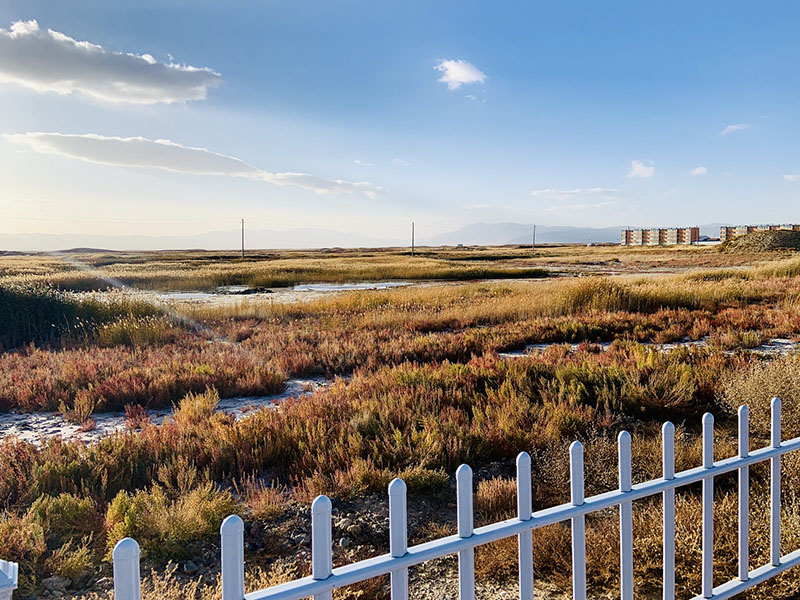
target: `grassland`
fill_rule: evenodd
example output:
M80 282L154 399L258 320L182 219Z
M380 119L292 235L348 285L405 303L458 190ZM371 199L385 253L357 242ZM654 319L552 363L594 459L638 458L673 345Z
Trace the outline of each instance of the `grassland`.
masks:
M624 427L633 433L635 481L660 474L659 424L666 418L679 424L678 469L699 465L698 417L707 410L716 414L718 455L735 453L734 407L747 401L753 412L753 448L767 440L768 398L780 393L786 410L784 438L800 435L800 372L797 358L767 359L746 350L769 339L800 337L800 259L784 255L726 255L711 249L639 249L562 247L540 249L535 257L525 248L430 249L413 258L398 250L277 253L247 260L202 253L81 256L89 271L51 256L0 257L1 285L16 339L0 357L0 409L7 410L59 409L89 426L93 411L126 409L130 428L91 445L50 439L38 447L9 438L0 442L0 556L22 562L25 593L34 594L45 576L66 575L88 594L103 595L91 583L108 571L108 552L117 539L131 534L143 545L150 597L214 597L213 571L201 584L170 575L167 564L213 553L215 532L226 513L241 513L247 521L249 574L255 586L308 572L294 533L307 526L308 501L321 492L334 497L340 510L373 504L393 476L405 478L413 504L425 501L410 524L414 542L451 531L452 471L463 461L477 468L476 506L481 523L503 518L515 510L509 473L516 453L527 449L534 457L535 509L565 500L568 477L565 446L576 437L586 442L588 494L616 488L614 434ZM145 305L120 293L76 297L69 291L99 288L97 269L102 276L153 289L195 289L231 283L405 279L473 279L481 269L491 279L370 292L347 292L292 305L250 297L232 304ZM274 393L288 377L325 374L334 381L327 390L285 402L279 410L259 410L241 421L214 410L220 397ZM657 596L660 567L660 505L655 502L635 505L637 589ZM617 585L615 512L589 519L589 581L599 596ZM679 497L678 582L682 595L698 591L698 490L688 489ZM569 574L569 529L554 525L533 536L540 580L563 586ZM718 577L735 575L735 480L718 479ZM800 547L800 501L796 498L800 461L788 458L784 465L784 551ZM515 543L500 542L478 552L479 576L505 586L516 573ZM768 482L765 471L753 469L753 563L763 560L769 528L760 509ZM350 547L336 547L338 563L386 550L386 536L365 530ZM788 598L800 593L797 578L789 574L759 588L751 597ZM582 343L576 351L558 344L541 353L508 361L497 354L531 343ZM146 408L174 404L174 417L160 427L147 422ZM339 597L386 597L385 582L377 581ZM705 339L707 346L661 351L649 344ZM585 276L527 280L537 270ZM519 272L525 281L501 280ZM614 342L604 352L594 342Z

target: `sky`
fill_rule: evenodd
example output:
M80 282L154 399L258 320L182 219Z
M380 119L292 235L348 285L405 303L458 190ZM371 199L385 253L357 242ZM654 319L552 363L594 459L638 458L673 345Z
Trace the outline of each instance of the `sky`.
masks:
M186 235L237 228L242 217L255 229L318 227L393 239L404 238L412 220L419 235L431 235L476 222L510 222L584 226L685 226L715 222L738 223L800 222L799 102L800 3L724 1L652 3L602 2L355 1L315 2L172 0L101 1L3 0L0 17L0 233Z

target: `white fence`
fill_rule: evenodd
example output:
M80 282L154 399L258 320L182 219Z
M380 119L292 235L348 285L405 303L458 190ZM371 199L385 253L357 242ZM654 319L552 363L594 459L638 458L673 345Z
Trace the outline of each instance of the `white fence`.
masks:
M519 584L521 600L533 600L532 530L559 522L571 520L572 540L573 597L577 600L586 600L585 515L619 505L620 515L621 600L634 599L632 501L661 494L663 499L663 599L675 598L675 489L702 481L702 583L699 598L728 599L800 563L800 549L781 556L780 541L780 468L782 455L800 449L800 437L781 443L781 401L775 397L771 407L771 438L769 446L749 453L749 422L747 406L738 408L738 456L714 462L713 451L713 415L706 413L702 420L702 466L675 474L674 464L674 426L667 422L662 427L663 477L632 486L631 467L631 437L626 431L619 434L619 489L584 499L583 445L576 441L570 446L571 502L532 513L530 456L523 452L517 458L517 518L474 529L472 470L465 464L457 469L457 534L409 548L407 544L406 485L398 478L389 484L390 553L332 569L331 501L325 496L318 496L312 504L312 576L248 594L244 594L244 525L238 516L228 517L221 526L222 600L299 600L310 596L317 600L331 600L332 590L387 574L391 575L391 600L408 599L408 568L436 558L457 554L460 600L475 600L474 549L478 546L517 535L519 547ZM714 477L738 470L738 578L713 588L713 499ZM749 466L768 460L770 465L770 562L751 571L749 561ZM116 600L139 600L139 547L132 539L120 540L113 553Z
M17 589L18 579L18 564L0 560L0 600L10 600L15 589Z

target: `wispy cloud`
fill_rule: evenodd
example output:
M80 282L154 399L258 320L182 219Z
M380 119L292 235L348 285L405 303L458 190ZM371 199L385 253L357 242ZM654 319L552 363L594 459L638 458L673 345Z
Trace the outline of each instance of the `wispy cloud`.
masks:
M361 159L354 159L353 163L359 166L372 166L372 163L365 162L360 160Z
M444 74L437 80L446 84L449 90L456 90L465 84L483 83L486 77L482 71L469 62L464 60L456 60L442 59L434 67L435 70Z
M706 174L708 170L705 166L698 166L690 171L691 175L697 176Z
M561 189L550 188L533 190L531 196L550 202L550 205L541 207L537 209L549 213L573 213L581 211L588 211L608 208L616 205L620 202L621 195L618 190L600 187Z
M402 159L395 157L392 161L394 165L401 166L411 166L411 163Z
M800 181L800 174L786 174L783 176L785 181L796 182Z
M98 45L85 41L78 41L62 33L50 29L43 31L36 20L14 22L9 30L0 29L0 82L13 83L41 92L54 92L59 94L80 93L106 101L141 104L170 103L204 99L209 88L221 82L221 76L211 69L157 61L152 55L111 52Z
M213 152L203 148L184 146L168 140L151 140L139 137L108 137L92 134L25 133L21 134L2 134L5 140L25 147L38 153L62 156L97 164L122 167L148 168L181 173L237 177L263 181L282 186L292 186L313 191L318 194L341 193L351 195L364 194L372 199L384 192L383 188L369 182L349 182L338 179L332 180L308 174L291 172L275 173L252 167L240 159Z
M736 124L732 124L728 125L718 132L719 135L728 135L732 133L746 129L750 127L750 123L740 123Z
M610 200L618 199L618 191L614 189L610 189L601 187L583 188L578 187L571 189L560 189L550 188L533 190L530 195L536 197L541 197L553 200L565 200L582 196L587 196L604 198Z
M541 208L542 211L551 213L560 212L572 212L585 211L595 209L606 208L615 204L611 201L600 201L602 202L588 203L560 204Z
M631 168L626 177L629 178L648 178L654 175L655 169L651 160L648 165L639 160L633 160L631 163Z

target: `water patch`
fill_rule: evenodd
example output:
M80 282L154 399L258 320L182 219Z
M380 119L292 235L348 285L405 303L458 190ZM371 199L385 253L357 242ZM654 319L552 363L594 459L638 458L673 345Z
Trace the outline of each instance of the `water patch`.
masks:
M788 354L800 349L800 343L784 338L776 338L753 348L743 348L742 350L766 356L776 356ZM517 358L542 352L552 346L568 346L570 352L575 352L583 343L545 343L529 344L524 349L498 353L502 358ZM640 342L640 346L653 347L662 352L666 352L683 347L709 347L709 338L703 338L699 340L686 340L670 343L657 344L653 342ZM603 352L610 348L612 342L599 342L589 344L594 347L599 347ZM727 354L733 354L734 350L727 350Z
M82 431L80 426L67 421L60 412L39 412L35 413L0 413L0 439L14 435L21 440L39 446L42 439L59 436L64 440L80 440L88 443L96 441L109 434L125 429L126 417L124 412L95 413L92 417L96 426L90 431ZM245 417L253 411L266 406L273 406L291 397L306 395L329 386L330 382L322 378L287 380L283 391L274 395L254 397L242 397L222 399L219 403L218 410L231 414L238 420ZM172 409L148 410L150 423L162 424L167 417L172 415Z
M412 282L385 281L381 282L342 283L334 284L321 283L313 284L303 284L294 286L292 289L299 292L335 292L365 290L382 290L412 285Z

